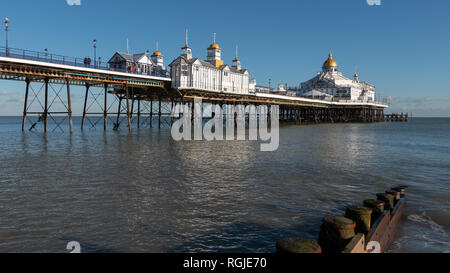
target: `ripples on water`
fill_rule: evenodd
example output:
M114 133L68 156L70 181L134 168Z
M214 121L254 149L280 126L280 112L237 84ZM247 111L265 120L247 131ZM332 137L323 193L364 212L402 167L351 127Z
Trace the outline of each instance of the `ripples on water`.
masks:
M450 252L450 181L450 119L414 119L408 123L351 124L332 124L309 126L283 125L280 131L280 148L277 152L261 153L258 142L239 141L211 142L176 142L171 139L169 129L136 129L130 134L124 129L118 132L109 131L105 134L101 129L80 131L77 127L73 136L66 133L50 133L46 136L39 133L20 133L20 118L2 117L0 123L0 252L65 252L67 241L80 241L83 252L273 252L276 239L286 236L298 236L316 239L322 217L331 214L343 214L345 206L355 204L392 185L403 184L410 185L404 221L391 252Z

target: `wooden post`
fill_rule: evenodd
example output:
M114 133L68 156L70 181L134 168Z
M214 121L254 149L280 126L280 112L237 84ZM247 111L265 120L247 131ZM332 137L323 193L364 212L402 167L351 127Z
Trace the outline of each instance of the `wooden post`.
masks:
M68 79L66 79L67 91L67 96L68 108L68 112L69 124L70 134L73 134L73 128L72 115L71 102L70 87L70 83Z
M322 253L321 247L315 241L299 238L292 237L288 237L278 240L276 243L276 248L278 252L278 253L291 254L295 254L306 253L310 254L315 253Z
M84 126L86 114L87 101L89 89L89 85L90 84L86 83L86 88L84 104L82 120L81 125L81 130L85 129L84 128Z
M48 107L48 85L49 79L47 78L45 78L45 97L44 114L44 132L47 132L47 125Z
M27 106L29 90L30 80L29 78L26 78L26 88L24 104L23 118L22 123L22 132L24 132L25 128L27 112Z

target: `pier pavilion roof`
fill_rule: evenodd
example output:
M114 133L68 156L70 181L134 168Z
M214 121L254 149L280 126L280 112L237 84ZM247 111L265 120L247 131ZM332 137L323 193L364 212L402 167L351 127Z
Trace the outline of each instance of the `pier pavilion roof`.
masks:
M111 58L108 62L112 62L118 57L121 59L131 63L134 62L139 62L144 56L148 56L148 53L132 54L125 53L121 52L116 52Z
M183 63L192 65L196 63L201 65L207 67L220 70L223 70L227 68L232 72L234 73L238 73L243 74L248 73L247 69L238 70L237 68L229 66L230 65L225 64L219 67L217 67L209 62L201 60L202 59L197 58L187 59L183 56L180 56L174 60L169 66L172 66L179 63Z

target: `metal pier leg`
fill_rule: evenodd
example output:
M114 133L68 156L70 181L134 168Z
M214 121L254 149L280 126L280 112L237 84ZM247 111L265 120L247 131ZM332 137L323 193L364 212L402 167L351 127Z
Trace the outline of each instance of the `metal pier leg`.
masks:
M109 84L105 83L104 90L104 121L103 119L104 127L104 131L106 131L107 127L107 93L108 85Z
M194 118L194 100L191 104L191 121L193 124Z
M116 127L118 130L119 126L120 118L121 110L122 98L123 100L122 96L119 96L118 109L116 123L115 129Z
M134 111L134 106L135 98L133 93L135 92L132 92L131 105L130 117L132 120Z
M81 130L84 130L84 126L86 114L87 101L89 90L89 84L86 84L85 100L84 101L83 113L81 125Z
M66 79L67 90L67 94L68 110L69 126L70 130L70 134L73 134L73 128L72 113L71 102L70 87L70 83L68 79Z
M158 128L161 128L161 114L162 116L161 107L161 97L159 97L159 103L158 108L159 106L158 115Z
M150 102L150 128L152 128L153 114L153 99L151 99Z
M45 80L45 97L44 120L44 132L47 132L47 125L48 107L48 84L49 80L47 77Z
M126 92L126 96L127 110L127 114L128 124L129 130L131 133L132 128L131 127L131 117L130 113L129 96L129 92L127 87Z
M173 125L174 117L174 101L175 100L171 99L171 126Z
M27 106L29 90L30 81L29 78L26 78L26 88L24 104L23 118L22 123L22 132L24 132L25 128L27 112Z
M140 114L141 116L140 107L140 98L138 98L138 106L137 121L137 127L139 130L140 126Z

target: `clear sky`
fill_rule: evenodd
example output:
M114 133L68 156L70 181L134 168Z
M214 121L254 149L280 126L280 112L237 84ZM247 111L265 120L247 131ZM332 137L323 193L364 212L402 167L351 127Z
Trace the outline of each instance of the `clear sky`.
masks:
M313 77L320 69L330 49L343 74L351 78L357 67L361 80L374 84L379 97L391 97L392 106L387 112L412 112L414 116L450 116L450 0L381 0L381 6L369 6L366 0L271 0L183 1L167 0L163 1L143 0L48 0L44 1L28 0L6 0L1 3L0 18L10 17L9 46L42 51L46 48L52 53L81 57L93 55L92 40L97 39L97 55L107 61L115 51L125 51L127 37L132 53L141 53L148 49L154 52L156 41L164 55L166 65L179 54L185 39L185 29L189 28L189 39L195 57L206 58L206 49L212 41L213 33L217 32L217 41L223 49L223 59L230 64L235 54L235 46L239 45L239 56L244 67L248 69L260 85L267 85L269 77L274 85L281 82L294 86ZM0 115L21 115L25 83L1 80L0 85ZM81 109L81 99L74 99L74 115ZM5 35L3 25L0 34L0 44L4 45ZM76 91L75 97L81 97L81 90ZM75 6L67 3L75 1Z

